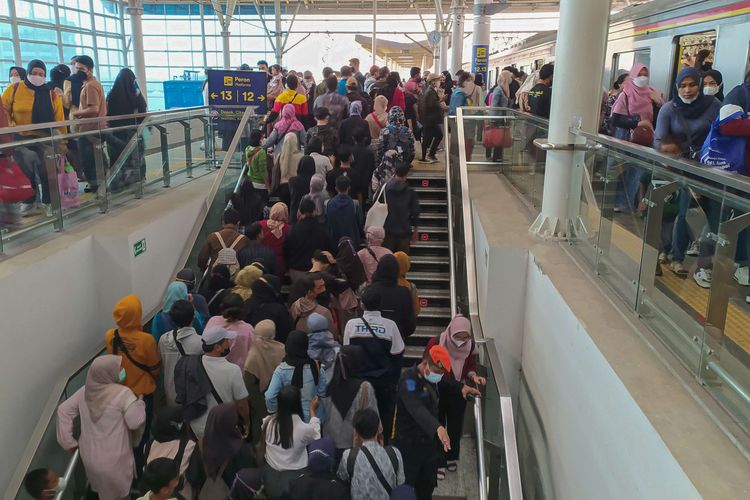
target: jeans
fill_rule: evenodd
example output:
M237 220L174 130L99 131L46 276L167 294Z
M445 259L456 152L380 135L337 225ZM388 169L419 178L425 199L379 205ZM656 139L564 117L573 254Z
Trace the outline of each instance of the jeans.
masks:
M425 158L429 147L429 152L430 156L435 156L438 146L443 138L443 133L439 125L425 125L422 131L422 158Z

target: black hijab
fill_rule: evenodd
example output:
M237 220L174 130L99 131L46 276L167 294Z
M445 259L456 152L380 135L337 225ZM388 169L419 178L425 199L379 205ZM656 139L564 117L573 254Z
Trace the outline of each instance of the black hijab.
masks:
M26 70L20 67L15 66L11 66L9 70L9 77L13 70L15 70L18 74L20 79L23 80L25 79L27 74Z
M710 76L720 85L718 93L713 96L723 102L725 97L724 93L723 82L723 77L722 73L717 70L711 69L706 71L702 75L703 77Z
M295 368L292 380L292 384L301 389L303 385L303 373L305 365L309 365L313 375L315 383L317 386L319 376L317 364L309 357L308 350L309 345L308 338L306 333L298 330L293 330L288 336L285 345L285 350L286 354L283 361Z
M297 175L293 177L289 180L290 198L291 196L289 209L290 219L293 223L297 221L297 213L302 197L310 192L310 181L312 177L316 172L315 161L310 155L304 155L300 160L297 170Z
M712 96L707 96L703 94L701 89L698 94L696 100L688 104L683 102L677 94L673 100L676 112L681 114L687 120L695 119L701 116L712 104L715 98ZM695 68L688 67L680 71L675 81L675 87L678 93L680 84L687 78L692 78L699 86L703 83L700 75Z
M204 433L203 446L201 451L206 474L210 478L217 478L225 465L239 452L243 444L242 435L237 427L239 421L237 407L232 403L224 403L215 407L209 412Z
M362 347L353 345L345 345L340 348L337 358L332 379L327 388L327 395L342 417L345 418L364 380L360 376L363 360L365 353Z
M387 254L382 257L378 263L376 270L373 276L373 283L397 284L400 271L397 259L391 254Z
M356 252L352 239L345 236L340 239L338 243L338 249L336 257L336 263L337 267L345 276L349 285L353 290L357 290L366 280L366 276L363 265Z
M64 82L71 74L70 68L66 65L60 64L53 68L50 72L50 82L53 88L63 90Z
M138 99L138 90L135 84L136 80L135 74L128 68L123 68L118 74L106 99L107 105L108 116L128 115L137 112L146 112L140 99Z
M81 71L75 71L71 76L66 79L71 82L71 104L77 107L80 106L80 96L86 77Z
M32 119L31 123L36 124L47 123L55 121L52 99L50 94L51 90L50 86L46 83L40 86L35 86L29 81L28 76L33 69L40 68L47 74L46 66L41 60L35 59L29 62L24 82L28 89L34 91L34 98L32 110Z
M453 87L453 79L451 73L446 70L441 73L445 77L445 81L441 84L441 86L445 91L446 95L450 95L452 91Z
M395 90L401 83L400 76L398 72L390 72L386 78L387 85L383 88L381 95L384 95L388 100L390 106Z

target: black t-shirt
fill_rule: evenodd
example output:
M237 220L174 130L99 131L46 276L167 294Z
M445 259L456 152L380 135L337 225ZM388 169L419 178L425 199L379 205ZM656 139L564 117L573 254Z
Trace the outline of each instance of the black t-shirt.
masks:
M542 83L537 83L528 93L528 103L532 114L544 118L550 118L550 113L552 88Z

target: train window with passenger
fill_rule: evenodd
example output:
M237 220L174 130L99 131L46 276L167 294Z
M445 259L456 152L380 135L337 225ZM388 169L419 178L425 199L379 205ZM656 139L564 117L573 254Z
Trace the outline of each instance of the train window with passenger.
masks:
M643 49L633 51L614 54L613 67L615 71L612 72L610 86L613 85L619 76L624 73L629 73L634 64L637 63L643 64L648 67L650 67L650 49Z
M679 71L687 67L693 67L701 71L706 71L712 68L716 45L716 30L712 30L703 32L684 35L676 37L676 57L673 78L674 79Z

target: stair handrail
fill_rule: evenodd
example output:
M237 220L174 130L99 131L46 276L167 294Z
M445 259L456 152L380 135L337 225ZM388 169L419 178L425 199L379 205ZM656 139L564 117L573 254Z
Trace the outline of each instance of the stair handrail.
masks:
M447 176L450 182L450 170L457 167L460 179L462 225L464 234L465 262L469 315L475 338L486 342L493 378L500 397L502 426L509 496L510 500L522 500L523 498L513 407L512 397L504 376L502 365L493 340L484 336L479 312L477 296L478 296L474 247L474 233L471 201L469 187L464 124L464 108L457 108L456 125L459 165L451 165L450 156L447 152L451 141L447 140L446 157ZM480 496L487 493L485 479L480 477ZM477 459L484 465L484 452ZM449 207L449 218L452 217L451 205ZM449 220L449 229L455 221ZM478 443L478 449L483 447L483 443ZM449 130L447 118L445 130ZM454 293L451 297L453 309ZM488 108L495 112L498 108ZM449 186L449 204L451 191ZM470 108L473 112L478 108ZM481 418L477 421L481 424Z

